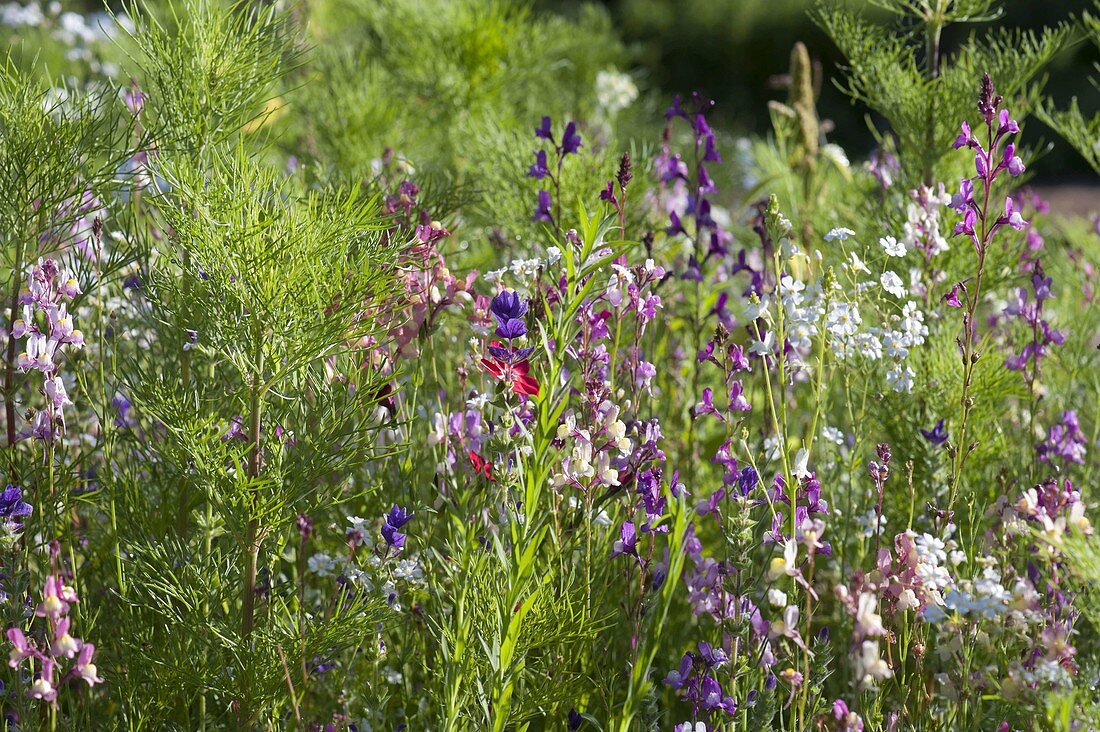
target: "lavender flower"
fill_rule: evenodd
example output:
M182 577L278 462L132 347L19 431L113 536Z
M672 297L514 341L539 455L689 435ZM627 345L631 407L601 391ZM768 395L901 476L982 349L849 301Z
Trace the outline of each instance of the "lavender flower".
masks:
M1067 463L1084 463L1084 459L1087 452L1087 439L1082 430L1075 410L1065 410L1062 415L1061 420L1050 427L1047 438L1036 447L1040 461L1050 463L1057 459Z

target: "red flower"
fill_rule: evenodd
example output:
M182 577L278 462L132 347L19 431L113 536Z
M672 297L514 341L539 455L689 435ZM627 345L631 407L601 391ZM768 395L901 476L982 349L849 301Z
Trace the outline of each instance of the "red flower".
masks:
M535 377L529 374L529 362L525 359L511 363L489 356L480 360L484 369L494 378L510 385L515 393L530 396L538 396L540 389L539 383Z
M473 450L469 450L468 454L475 471L487 478L490 482L495 482L495 478L492 473L492 464L483 458Z

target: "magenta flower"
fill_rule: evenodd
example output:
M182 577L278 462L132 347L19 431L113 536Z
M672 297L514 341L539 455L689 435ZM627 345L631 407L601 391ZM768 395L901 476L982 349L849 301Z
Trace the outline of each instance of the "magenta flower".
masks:
M947 294L944 295L942 299L949 306L955 308L959 308L963 307L963 304L959 297L959 293L963 286L961 283L956 283Z

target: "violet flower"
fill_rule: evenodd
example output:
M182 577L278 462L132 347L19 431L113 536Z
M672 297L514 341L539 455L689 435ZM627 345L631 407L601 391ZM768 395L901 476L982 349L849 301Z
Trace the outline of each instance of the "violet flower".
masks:
M20 488L9 483L0 494L0 521L6 530L17 530L23 527L19 520L32 514L33 508L30 504L22 500L22 492Z
M627 521L622 524L620 531L620 539L615 541L613 547L612 558L619 556L628 555L640 560L637 550L637 531L633 521Z
M920 431L923 437L933 445L939 445L945 442L948 438L948 434L944 426L944 419L939 419L931 430L920 429Z
M551 209L553 204L549 192L541 189L538 193L538 199L536 209L534 214L531 220L551 223L553 222L553 215Z

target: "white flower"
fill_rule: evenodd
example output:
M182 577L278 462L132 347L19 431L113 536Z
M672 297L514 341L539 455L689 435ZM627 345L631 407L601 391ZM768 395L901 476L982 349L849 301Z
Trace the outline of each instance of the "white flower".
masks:
M877 613L878 599L874 594L869 592L862 592L859 597L857 606L856 625L861 628L864 634L871 636L878 636L885 635L886 631L882 624L881 616Z
M900 277L894 271L885 271L880 278L880 283L887 292L896 297L901 298L907 296L907 291Z
M886 526L887 520L885 515L878 515L873 508L868 510L865 514L857 516L856 521L861 528L861 535L867 538L871 538L876 534L876 525L879 532L883 531Z
M758 340L753 342L750 347L750 353L764 356L772 353L774 349L776 340L774 331L768 331L762 340Z
M826 322L826 327L830 334L838 338L843 338L855 335L862 320L857 307L851 303L843 301L836 301L831 303Z
M599 104L607 113L612 115L629 106L638 96L638 89L630 76L614 70L598 72L596 76L596 94Z
M847 228L842 227L838 228L835 228L829 231L824 237L825 241L831 241L837 239L843 241L854 235L855 237L855 232Z
M745 319L751 322L763 317L768 318L770 301L769 297L765 295L757 302L749 302L745 308Z
M802 480L810 475L808 468L808 452L806 448L800 448L795 457L792 469L792 475L797 480Z
M904 334L898 331L892 330L883 333L882 337L886 352L891 358L902 359L906 358L909 352L908 347L909 340Z
M769 603L774 607L786 607L787 603L787 594L777 588L772 588L768 590L767 596Z
M861 647L861 652L856 665L862 672L861 682L865 686L872 686L875 681L891 678L893 674L888 664L880 656L879 643L875 641L865 640Z
M852 347L857 354L861 355L869 360L878 360L882 358L883 352L882 344L878 337L872 333L856 333L852 340Z
M887 236L879 239L880 245L884 248L886 255L892 257L904 257L908 253L904 242L899 242L894 236Z
M335 559L328 555L323 553L318 553L309 558L307 564L309 571L323 577L331 576L335 568L336 564Z
M822 429L822 435L824 439L837 445L843 445L845 441L844 433L839 429L828 426L824 426Z
M562 258L562 251L556 246L547 247L547 259L546 261L548 266L555 264Z
M907 366L902 366L899 364L888 371L886 375L887 382L895 392L911 392L915 373Z
M870 273L870 271L854 251L849 256L849 261L843 266L855 272Z

